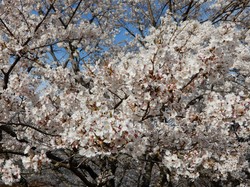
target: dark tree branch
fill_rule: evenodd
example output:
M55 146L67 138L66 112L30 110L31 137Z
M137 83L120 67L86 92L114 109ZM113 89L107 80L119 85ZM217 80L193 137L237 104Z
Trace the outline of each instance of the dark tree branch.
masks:
M123 28L132 36L135 38L136 38L136 35L127 27L125 25L121 23ZM144 42L139 39L137 39L142 46L146 49L146 47L144 43Z
M64 22L60 16L59 19L59 20L65 29L67 28L67 26ZM53 11L57 12L56 11L56 10L53 4L52 7Z
M42 20L41 20L35 28L34 32L38 32L37 31L40 27L42 24L46 19L53 7L54 2L53 2L48 9ZM25 43L24 45L26 45Z
M183 19L181 20L186 21L188 17L188 15L190 11L194 5L195 3L193 5L194 0L191 0L185 13L182 15Z
M145 121L143 120L147 119L148 113L149 115L150 107L150 102L148 102L147 105L147 107L145 111L143 116L142 117L141 121Z
M169 11L172 13L173 13L173 6L171 0L168 0Z
M125 97L121 99L118 103L115 104L114 109L114 110L118 108L122 103L122 102L128 98L128 96L125 96Z
M160 12L156 21L156 25L158 23L160 19L163 14L164 11L168 4L169 3L165 3L163 7L162 7Z
M5 123L1 123L0 121L1 124L5 124L0 126L0 130L5 132L11 136L12 137L16 138L17 136L15 132L13 131L12 127L11 127Z
M147 0L147 5L149 13L149 17L152 25L154 27L156 27L156 23L153 12L151 5L150 0Z
M0 127L1 127L5 125L9 125L22 126L30 128L36 131L41 133L42 134L52 136L58 136L60 135L52 134L48 133L41 130L31 125L23 123L19 123L9 122L1 122L0 120L0 124L5 124L1 126Z
M16 37L14 35L5 23L0 17L0 22L2 23L5 28L14 39Z
M190 79L187 84L183 86L180 90L182 91L190 85L198 76L202 70L201 68L198 73L194 74Z
M59 60L57 58L55 54L55 52L53 46L54 45L49 45L50 49L50 53L54 61L56 61L57 64ZM59 65L58 63L57 65Z
M76 13L82 1L83 0L80 0L75 9L68 22L65 29L66 29L72 20Z
M0 154L11 154L25 156L27 157L29 155L22 152L20 152L9 150L1 150L0 148Z
M13 63L10 67L8 71L6 72L5 73L3 69L1 69L1 70L4 75L3 89L7 89L8 87L9 77L12 71L21 58L20 56L17 56L14 62Z
M66 23L68 24L64 23L64 22L61 17L59 17L59 21L60 21L64 28L65 29L67 29L68 26L72 20L76 13L82 1L83 0L80 0L77 5L75 9L68 22ZM51 8L56 12L56 10L54 6L54 5L53 3Z
M71 167L70 170L72 172L77 176L89 187L96 187L99 186L95 184L88 181L86 178L80 171L73 167Z
M89 187L97 187L97 185L88 181L86 177L77 169L79 168L86 169L86 171L90 172L94 179L98 178L97 177L97 173L96 175L93 170L89 167L85 167L84 165L80 164L80 166L72 158L68 160L63 159L53 154L52 151L47 151L46 154L47 157L51 160L53 164L58 164L58 166L63 167L70 170L73 173L77 176Z
M186 109L187 109L192 105L196 104L198 102L202 99L203 99L203 95L200 95L196 97L190 101L188 103L185 108Z
M77 168L82 169L88 172L91 177L95 180L98 176L91 167L82 163L79 164L77 161L73 160L71 162L71 166ZM47 151L46 154L47 157L55 163L59 163L64 164L61 166L65 166L63 167L68 168L68 162L69 164L68 160L63 159L53 154L52 151Z
M145 172L142 177L142 182L141 187L149 187L150 185L151 179L152 169L154 165L154 162L147 162L145 163L144 172Z

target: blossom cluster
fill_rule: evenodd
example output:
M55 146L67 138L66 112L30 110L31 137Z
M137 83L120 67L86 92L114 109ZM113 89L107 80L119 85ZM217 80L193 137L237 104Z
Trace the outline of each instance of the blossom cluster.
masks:
M169 181L187 178L193 181L200 177L206 177L213 181L226 180L230 177L242 180L242 185L247 183L249 148L250 97L249 93L250 57L249 32L245 33L233 23L222 23L214 26L210 21L202 23L194 20L175 22L172 16L168 14L160 20L161 24L157 27L150 28L148 36L141 38L136 51L121 51L112 48L110 54L93 62L90 58L84 63L78 63L83 56L88 55L94 59L102 55L101 48L107 48L113 39L109 33L117 33L107 22L105 15L100 25L95 21L76 21L86 15L77 15L71 22L71 11L65 8L72 1L51 1L47 14L41 13L42 9L39 3L34 7L29 3L23 11L27 13L28 17L23 18L26 22L11 22L13 18L20 19L15 13L9 13L10 5L5 4L1 18L6 17L3 27L8 31L13 30L8 37L0 30L0 58L6 60L0 66L5 86L0 95L0 116L1 150L8 155L13 154L10 158L0 160L1 179L8 185L20 180L22 171L31 169L37 172L44 166L56 162L63 164L76 156L85 159L103 158L127 155L137 161L149 156L166 169ZM47 154L55 150L64 151L69 157L61 160L57 154L50 160ZM68 60L59 63L59 54L55 55L54 50L61 50L68 54ZM82 3L80 9L91 9L89 3ZM64 15L69 22L61 20ZM97 9L94 16L102 11ZM82 160L75 168L81 167Z

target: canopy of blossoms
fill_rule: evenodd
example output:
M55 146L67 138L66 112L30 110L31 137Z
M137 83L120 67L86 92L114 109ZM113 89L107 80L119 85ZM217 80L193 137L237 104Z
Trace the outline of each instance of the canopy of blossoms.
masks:
M57 163L58 167L65 162L59 162L53 154L54 150L70 150L72 158L76 156L82 159L109 158L126 155L136 161L143 157L150 158L166 171L167 181L177 181L184 177L194 181L201 177L206 177L211 181L235 179L240 180L242 185L249 184L250 98L249 92L250 86L250 32L239 28L233 23L223 23L215 25L208 21L203 23L193 20L176 23L168 13L161 20L160 26L150 28L148 36L140 39L144 45L138 45L138 50L132 51L116 51L104 58L100 58L96 63L82 64L77 70L64 67L74 66L74 59L80 58L76 49L81 46L99 45L99 37L103 46L110 44L112 40L107 32L102 33L101 29L96 25L88 22L83 22L70 25L63 31L58 27L53 28L54 21L59 19L57 13L48 20L48 28L35 27L34 30L27 30L25 24L31 25L43 22L43 17L37 17L35 13L28 19L29 23L21 23L10 38L1 33L0 46L0 56L3 88L0 95L0 124L1 136L0 152L9 156L1 156L0 161L1 177L4 183L11 184L20 180L22 172L28 170L38 171L44 166ZM54 39L58 48L67 47L66 39L71 38L72 42L68 47L76 47L71 59L73 65L55 65L57 61L53 63L40 62L49 52L37 46L46 45L50 38ZM90 183L84 182L89 186L103 184L97 180ZM36 34L40 29L44 30L42 35ZM92 53L92 49L85 47L86 51ZM81 38L79 43L73 41L77 38ZM107 26L107 31L116 32ZM11 54L13 58L6 62ZM33 67L28 71L24 70L29 67ZM90 36L94 41L87 40ZM9 71L12 66L16 69Z

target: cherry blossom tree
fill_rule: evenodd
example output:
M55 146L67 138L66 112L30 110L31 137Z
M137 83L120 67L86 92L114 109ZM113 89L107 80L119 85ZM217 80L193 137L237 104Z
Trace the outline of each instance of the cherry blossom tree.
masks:
M0 110L0 176L3 182L10 185L18 182L26 185L33 180L44 178L48 185L55 186L68 184L74 186L176 186L246 186L250 184L249 162L250 158L249 148L250 88L250 60L249 1L159 1L107 1L57 0L29 1L2 1L0 3L0 67L1 71ZM122 31L126 31L131 38L125 39L118 44L116 36ZM51 182L52 177L58 179Z

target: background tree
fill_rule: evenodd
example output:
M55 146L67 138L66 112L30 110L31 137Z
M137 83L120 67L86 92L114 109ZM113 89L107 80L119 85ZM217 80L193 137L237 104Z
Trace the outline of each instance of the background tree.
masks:
M1 105L0 110L0 165L2 181L8 185L19 181L24 185L44 174L46 183L54 176L61 176L49 185L97 186L181 186L233 186L249 184L249 101L249 53L249 1L111 1L87 1L75 0L31 1L0 1L0 63L2 87L0 98ZM123 37L125 31L129 37ZM36 175L30 175L35 171Z

